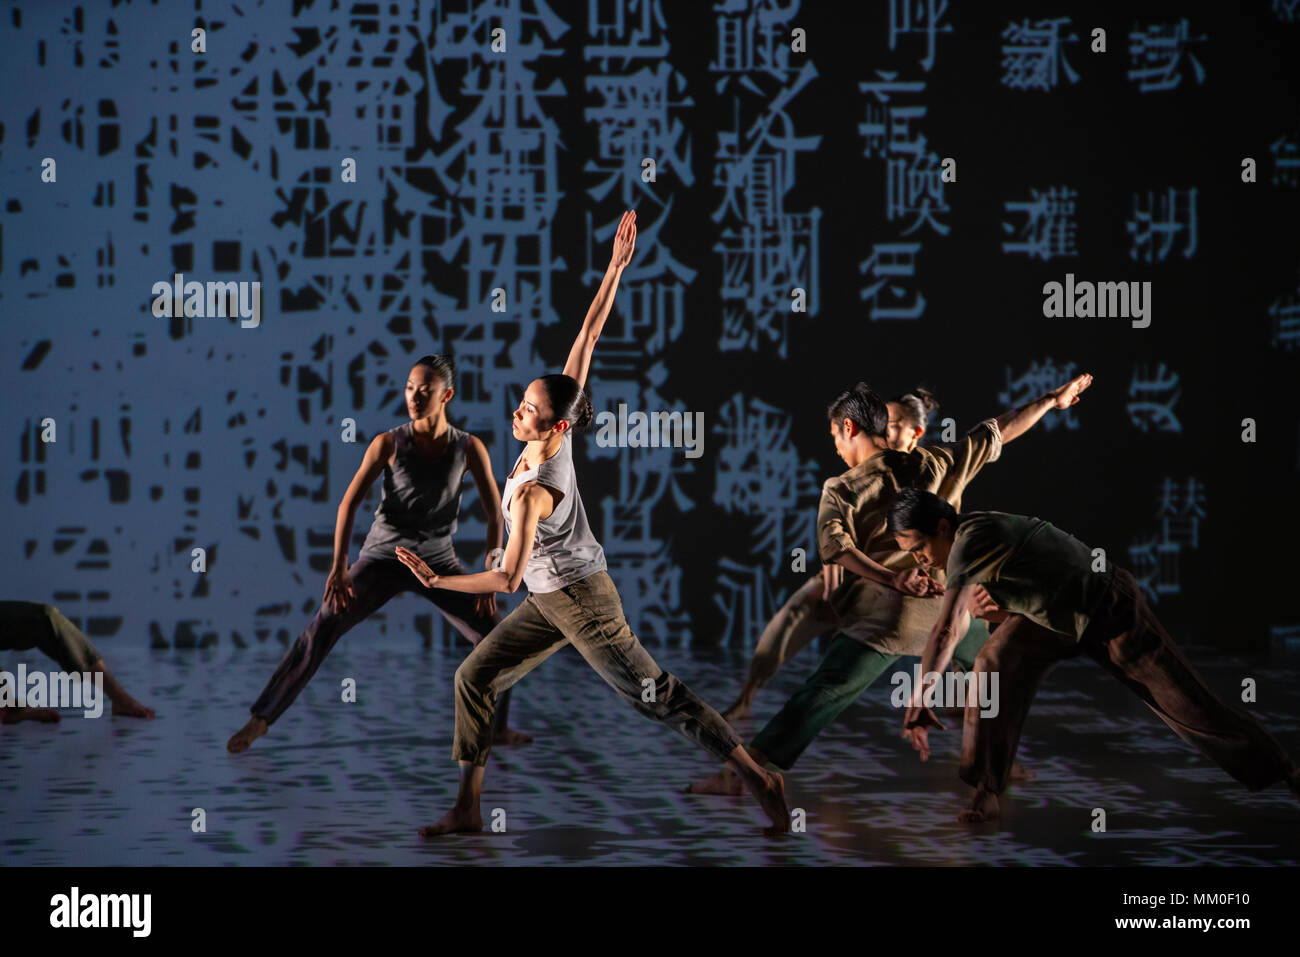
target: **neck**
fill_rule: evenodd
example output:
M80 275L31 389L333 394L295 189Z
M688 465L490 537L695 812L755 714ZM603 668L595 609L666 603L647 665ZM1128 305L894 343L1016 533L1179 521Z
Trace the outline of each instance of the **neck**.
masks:
M421 435L426 435L436 438L441 436L449 427L443 409L420 418L411 420L413 430Z
M853 468L884 452L887 448L883 441L874 438L862 436L854 441L852 451L855 459L849 467Z
M559 450L563 440L563 433L553 433L546 438L528 441L525 450L525 461L538 465L542 462L554 456Z

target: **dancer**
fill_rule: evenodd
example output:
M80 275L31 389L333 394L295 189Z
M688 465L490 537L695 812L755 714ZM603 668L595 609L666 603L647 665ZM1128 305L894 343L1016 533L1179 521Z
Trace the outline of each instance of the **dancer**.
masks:
M730 721L750 717L755 694L786 662L817 637L837 628L840 620L833 609L853 584L844 580L842 566L832 561L824 563L819 573L812 576L790 596L765 627L756 646L746 679L736 701L721 713ZM897 396L886 403L888 418L885 439L888 448L907 453L915 449L926 430L929 418L940 407L933 394L921 387L912 392ZM954 504L959 507L960 489L953 496Z
M109 672L103 659L86 636L53 605L19 600L0 601L0 650L18 651L36 648L55 661L64 672L71 674L102 673L103 688L111 703L113 716L153 719L155 711L139 703L122 688ZM62 720L59 712L52 708L20 707L0 707L0 724L12 724L27 720L53 723Z
M635 241L635 213L628 211L619 222L609 266L571 350L563 374L545 375L530 382L512 420L515 437L527 443L506 480L501 503L509 537L502 569L449 579L439 576L407 548L397 552L422 584L470 592L487 590L513 592L523 581L530 591L525 600L475 648L455 672L456 708L453 753L461 772L456 805L436 823L420 830L421 837L482 829L480 802L485 766L491 746L490 723L500 695L570 641L599 675L641 714L660 721L736 769L772 822L765 834L788 832L789 814L781 776L761 769L747 754L735 732L679 679L660 668L640 643L624 618L619 595L607 572L603 549L590 532L572 462L572 430L588 424L593 412L584 388L594 349L611 308L621 275L631 258Z
M887 415L884 402L864 383L840 394L828 409L832 439L849 470L824 484L818 519L819 549L823 562L835 562L853 574L852 586L836 609L844 623L816 670L753 740L749 750L755 761L788 770L818 734L903 655L919 655L940 611L935 597L944 591L941 580L931 579L908 552L900 550L885 525L889 509L901 488L918 487L937 492L946 499L957 496L987 462L998 459L1002 447L1027 431L1050 409L1068 409L1093 380L1084 373L1026 405L979 423L956 446L917 447L907 454L889 449L886 442ZM736 794L738 782L725 770L687 788L691 793ZM954 655L958 664L968 669L988 633L980 626L964 636Z
M1027 713L1040 680L1060 661L1086 653L1142 699L1172 730L1253 791L1284 781L1300 797L1300 771L1279 744L1256 720L1228 706L1207 687L1157 620L1131 572L1108 563L1079 540L1038 518L992 511L960 513L940 497L919 489L900 494L890 511L889 530L921 563L948 571L939 619L928 638L920 666L923 677L944 667L972 605L1001 620L977 658L975 673L999 673L1000 705L994 716L981 716L978 705L968 702L965 709L960 777L977 789L970 806L957 820L970 824L995 818ZM927 680L914 689L902 732L926 760L928 727L942 727L923 702Z
M444 576L462 575L465 571L453 548L464 474L468 470L474 479L488 522L486 567L490 568L502 538L501 522L495 507L498 491L484 443L447 422L446 408L454 393L455 368L450 356L422 356L411 369L405 391L409 422L374 437L337 510L333 566L328 576L320 609L287 653L253 706L249 722L227 741L230 753L243 752L279 718L303 689L341 636L375 612L401 591L416 591L433 604L464 637L474 645L500 621L494 594L472 596L442 588L419 588L394 554L398 546L410 548ZM348 546L357 509L382 471L382 498L356 562L348 567ZM502 703L496 727L496 743L515 744L530 742L532 737L506 728L507 702Z

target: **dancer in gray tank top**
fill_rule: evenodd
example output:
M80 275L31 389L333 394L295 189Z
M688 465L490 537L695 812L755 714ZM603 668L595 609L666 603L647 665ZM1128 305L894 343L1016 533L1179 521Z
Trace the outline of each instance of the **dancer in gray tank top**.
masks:
M454 366L449 356L424 356L412 369L405 389L410 422L375 437L339 506L335 529L335 557L318 613L293 644L252 708L250 720L226 745L233 754L244 751L274 723L303 689L339 638L402 591L415 591L434 604L449 623L474 645L501 621L493 594L472 595L439 587L420 587L403 566L396 549L405 548L447 577L463 575L465 570L454 552L451 537L457 529L462 484L466 471L474 478L488 521L488 568L492 565L492 552L501 548L502 526L496 506L497 488L483 442L446 420L446 405L454 394ZM347 557L355 512L382 471L382 497L356 563L348 566ZM532 738L506 728L508 701L504 696L496 715L495 742L508 744L525 743Z
M501 502L508 538L501 567L481 573L444 579L413 550L398 547L398 555L423 585L467 592L514 592L522 581L530 594L463 662L455 674L456 710L453 755L461 767L456 806L435 824L420 830L421 836L483 829L479 805L485 766L492 744L491 725L500 698L512 685L569 642L622 698L647 717L660 720L737 771L772 822L767 833L785 833L790 826L782 776L757 766L722 717L672 674L661 669L642 646L624 618L620 598L607 572L603 550L591 533L576 482L572 460L572 430L587 425L593 413L584 389L593 351L609 313L621 274L631 259L635 240L635 214L627 211L619 224L609 267L572 348L563 373L544 376L529 383L513 419L513 435L527 444L507 479Z

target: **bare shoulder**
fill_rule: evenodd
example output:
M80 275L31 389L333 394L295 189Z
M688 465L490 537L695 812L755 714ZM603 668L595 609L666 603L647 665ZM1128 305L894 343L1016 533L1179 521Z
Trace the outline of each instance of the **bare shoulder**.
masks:
M372 440L367 451L384 460L390 458L395 448L395 443L393 435L391 431L385 430L376 435Z
M548 518L552 512L560 497L557 491L536 481L528 481L519 486L514 492L512 501L521 503L527 508L537 510L540 519Z

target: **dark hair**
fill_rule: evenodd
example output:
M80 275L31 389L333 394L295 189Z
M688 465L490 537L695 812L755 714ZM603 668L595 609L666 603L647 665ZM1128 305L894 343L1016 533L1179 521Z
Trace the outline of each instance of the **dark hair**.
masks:
M893 398L888 401L902 406L904 410L904 416L913 427L925 430L928 425L929 416L939 409L939 404L934 395L926 389L919 387L910 392Z
M552 424L562 419L569 421L572 429L581 429L590 423L594 414L589 394L572 376L562 373L544 375L538 379L546 393L552 410Z
M891 507L887 522L887 529L891 536L906 530L929 536L936 534L939 520L946 519L954 530L959 526L963 518L949 502L934 493L921 489L910 488L899 491Z
M443 381L445 390L454 388L455 374L454 360L448 355L426 355L416 360L415 365L422 365L430 367Z
M854 387L839 394L827 408L828 418L837 425L843 418L850 418L867 436L884 437L888 426L888 411L885 403L876 392L863 382L859 382Z

